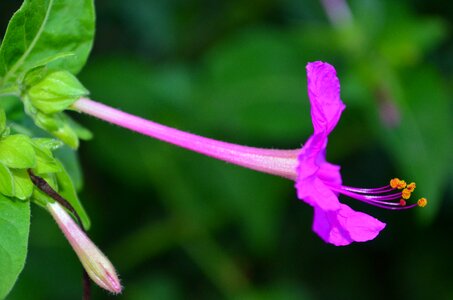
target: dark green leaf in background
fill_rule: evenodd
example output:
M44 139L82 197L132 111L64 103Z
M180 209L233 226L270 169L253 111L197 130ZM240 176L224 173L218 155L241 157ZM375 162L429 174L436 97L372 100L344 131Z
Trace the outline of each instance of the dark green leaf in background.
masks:
M311 128L305 84L305 65L304 52L295 47L293 36L285 32L258 29L229 38L211 51L206 57L206 65L195 100L201 114L205 114L210 118L217 121L218 126L229 126L241 129L241 133L265 140L281 140L282 138L298 140L298 144L292 147L298 147L303 141L303 134Z
M453 147L453 117L450 113L448 96L439 76L433 69L426 67L417 69L402 75L402 87L404 91L399 104L404 121L396 128L385 131L387 145L394 156L396 163L407 176L409 180L415 180L424 184L417 187L417 196L424 196L431 200L426 208L419 212L425 220L432 220L437 214L441 204L442 193L447 183L453 161L452 151Z

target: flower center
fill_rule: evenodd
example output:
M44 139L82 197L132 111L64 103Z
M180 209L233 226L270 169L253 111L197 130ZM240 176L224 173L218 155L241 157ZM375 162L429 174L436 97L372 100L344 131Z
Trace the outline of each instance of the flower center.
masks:
M337 186L329 185L332 190L336 192L357 200L370 204L374 206L386 209L395 210L409 209L417 206L424 207L427 205L427 198L421 198L416 202L408 205L406 201L410 199L412 192L416 189L416 184L413 182L408 184L403 180L396 178L390 180L389 185L378 188L359 188L344 186Z

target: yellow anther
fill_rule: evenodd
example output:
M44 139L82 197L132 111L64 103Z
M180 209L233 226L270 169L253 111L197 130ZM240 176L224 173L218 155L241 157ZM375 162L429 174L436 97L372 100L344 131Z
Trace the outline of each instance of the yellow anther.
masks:
M405 190L404 188L401 194L402 198L407 200L408 199L409 199L411 195L411 191L409 191L409 190L405 188Z
M394 189L401 189L405 188L407 184L406 183L404 180L400 180L399 178L394 178L390 180L390 186Z
M404 180L400 180L398 183L397 188L400 189L404 189L406 186L407 185L405 181Z
M414 191L416 187L416 183L414 182L411 183L406 186L406 189L410 191L411 192L413 192Z
M421 198L417 201L417 205L420 207L424 207L426 206L428 202L426 198Z
M397 188L400 181L400 179L396 178L394 178L390 180L390 184L391 188L395 189Z

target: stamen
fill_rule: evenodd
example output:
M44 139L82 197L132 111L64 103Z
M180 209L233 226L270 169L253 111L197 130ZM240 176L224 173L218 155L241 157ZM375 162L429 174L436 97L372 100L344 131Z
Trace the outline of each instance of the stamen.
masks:
M411 190L410 192L409 189L405 188L404 190L403 188L402 194L401 192L402 198L406 200L410 198L411 194Z
M333 191L337 192L349 197L360 201L375 206L382 208L391 209L401 209L399 201L397 200L401 198L401 193L392 193L388 194L388 192L392 190L387 187L385 189L380 187L381 191L380 192L376 190L372 189L358 189L347 187L340 187L330 186ZM364 190L371 190L371 194L365 194Z
M426 198L421 198L417 201L417 205L420 207L424 207L426 206L428 202Z
M358 188L346 186L342 186L343 189L353 192L365 194L379 194L392 191L395 188L393 188L389 185L378 188Z
M426 206L427 201L424 197L420 199L415 203L408 205L406 200L409 199L416 186L414 182L408 184L403 180L396 178L392 178L389 185L377 188L358 188L346 186L341 186L329 185L333 191L374 206L387 209L396 210L409 209L418 206L422 207Z
M406 182L403 180L398 179L400 178L392 178L394 179L390 180L390 186L394 189L402 189L406 187Z
M396 189L400 180L398 178L394 178L390 180L390 186L394 189Z
M414 182L412 182L406 186L406 189L410 191L411 193L415 190L416 186L416 183Z
M400 189L404 189L406 186L407 185L405 181L403 180L401 180L398 185L397 188Z

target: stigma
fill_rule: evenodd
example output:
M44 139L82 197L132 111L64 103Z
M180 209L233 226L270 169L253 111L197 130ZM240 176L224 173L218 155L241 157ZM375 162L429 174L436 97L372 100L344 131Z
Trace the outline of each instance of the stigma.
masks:
M398 210L410 209L416 207L425 207L428 202L426 198L421 198L414 202L410 203L410 198L416 187L416 183L412 182L408 184L403 180L396 178L392 178L387 186L376 188L360 188L345 186L335 186L329 185L333 191L368 204L385 209Z

